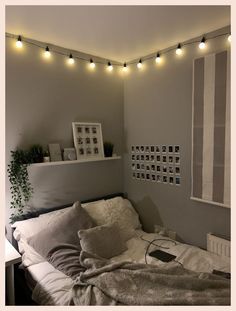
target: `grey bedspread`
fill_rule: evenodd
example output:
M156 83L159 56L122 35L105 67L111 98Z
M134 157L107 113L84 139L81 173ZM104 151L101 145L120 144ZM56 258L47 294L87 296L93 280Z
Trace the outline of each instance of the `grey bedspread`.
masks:
M115 263L98 257L82 251L80 255L80 262L86 271L80 271L73 287L70 305L230 305L230 281L221 277L207 273L197 273L185 269L178 264L173 262L166 264L164 268L152 265L140 264L129 262L121 262Z

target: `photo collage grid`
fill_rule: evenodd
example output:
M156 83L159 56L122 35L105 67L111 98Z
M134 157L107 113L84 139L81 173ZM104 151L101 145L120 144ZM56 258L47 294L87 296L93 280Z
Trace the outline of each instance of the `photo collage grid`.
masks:
M95 126L84 126L80 125L82 126L77 126L77 136L76 134L78 152L80 156L86 155L87 156L94 155L98 155L99 153L99 147L98 128Z
M179 186L181 181L180 176L180 145L131 145L131 162L132 178L138 180L148 181L162 183Z

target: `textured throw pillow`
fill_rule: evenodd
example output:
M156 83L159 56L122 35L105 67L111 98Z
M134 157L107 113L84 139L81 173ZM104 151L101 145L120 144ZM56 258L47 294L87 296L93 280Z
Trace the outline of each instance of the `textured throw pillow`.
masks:
M125 251L127 248L123 240L120 235L119 228L116 223L111 225L105 225L94 227L90 229L78 231L78 235L80 239L81 249L89 253L94 254L101 257L109 259L110 258L118 255Z
M94 222L88 214L81 206L79 202L76 202L73 207L56 218L56 221L46 228L28 239L28 242L41 256L46 257L51 248L55 247L59 244L64 243L74 245L80 248L80 245L77 233L79 229L87 229L92 227L96 224Z

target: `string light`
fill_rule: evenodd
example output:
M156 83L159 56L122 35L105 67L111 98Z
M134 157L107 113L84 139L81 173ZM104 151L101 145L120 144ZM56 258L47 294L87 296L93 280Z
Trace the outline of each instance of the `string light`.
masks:
M182 53L181 44L179 43L177 47L176 52L177 55L181 55Z
M231 33L228 37L228 41L231 42Z
M123 71L126 72L128 71L128 68L126 63L124 63L123 67Z
M75 62L73 57L72 54L69 55L68 64L72 65L73 63L74 65L74 61Z
M48 45L45 49L44 56L47 58L49 58L51 55Z
M110 61L109 60L107 69L110 71L114 70L113 69L113 67Z
M142 60L140 59L137 65L138 68L141 69L143 64L142 65Z
M156 60L155 58L156 63L160 63L161 61L160 53L158 52L156 56Z
M22 48L23 44L22 41L21 36L18 36L18 38L16 42L16 47L18 48Z
M92 57L90 60L90 66L91 68L95 68L95 62L94 64Z
M205 42L206 41L205 38L204 36L199 44L199 48L202 49L204 49L206 45Z

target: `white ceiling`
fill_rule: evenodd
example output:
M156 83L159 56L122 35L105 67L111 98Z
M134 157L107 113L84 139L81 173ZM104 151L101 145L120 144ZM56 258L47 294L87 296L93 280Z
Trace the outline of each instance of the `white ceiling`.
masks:
M140 57L168 47L178 43L217 29L226 26L230 24L230 6L8 6L6 9L6 32L16 34L20 34L26 37L72 49L113 60L122 62L132 60Z

